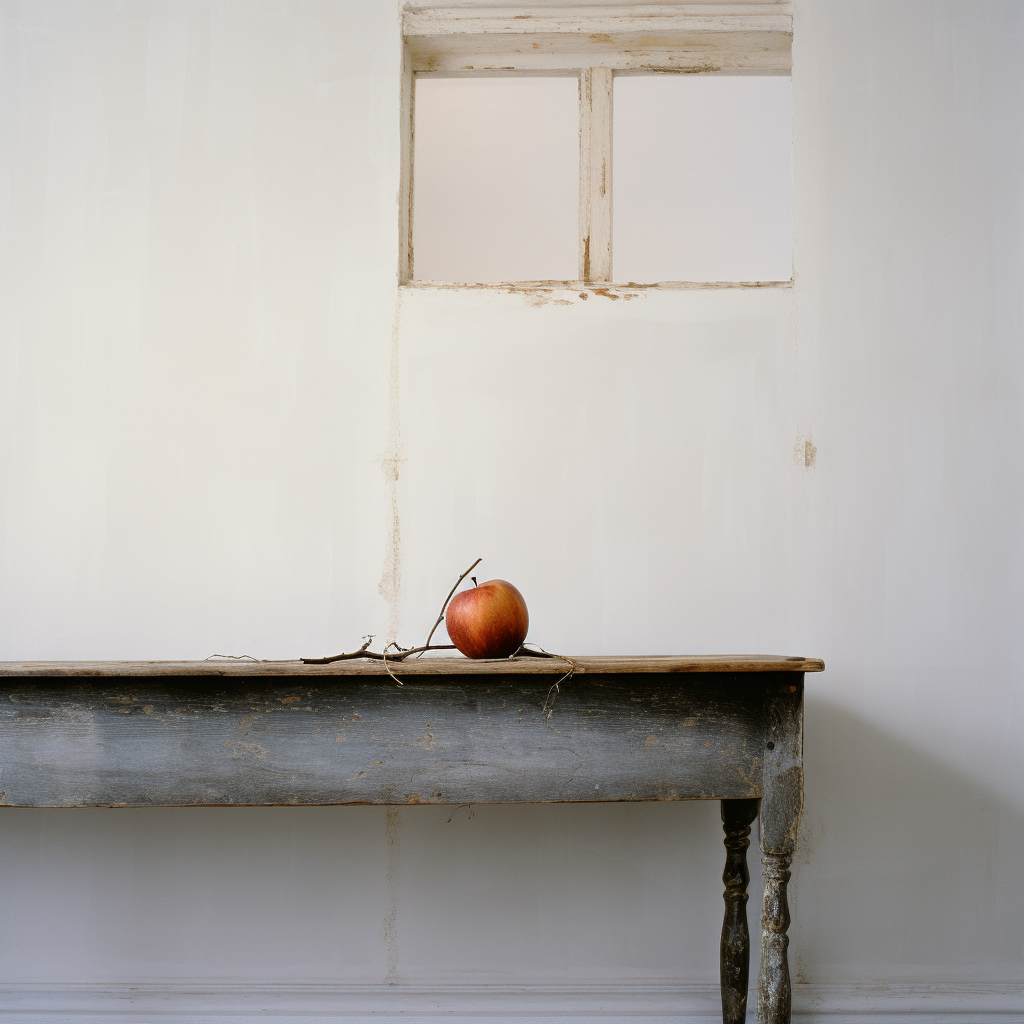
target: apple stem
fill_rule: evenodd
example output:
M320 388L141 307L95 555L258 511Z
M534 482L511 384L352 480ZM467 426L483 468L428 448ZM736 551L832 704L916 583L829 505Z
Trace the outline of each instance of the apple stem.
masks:
M470 577L473 583L474 583L474 587L478 587L477 579L474 575L473 577Z

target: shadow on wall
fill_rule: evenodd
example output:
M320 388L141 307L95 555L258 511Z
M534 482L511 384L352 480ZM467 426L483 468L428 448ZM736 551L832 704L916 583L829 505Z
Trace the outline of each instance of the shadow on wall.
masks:
M805 719L805 804L791 890L793 920L791 958L795 982L821 983L884 981L1020 981L1024 958L1024 822L1018 784L1005 772L1011 751L1001 750L999 735L978 738L945 707L920 704L916 735L934 716L951 735L930 734L931 750L949 749L948 761L911 745L895 730L908 731L904 713L894 717L891 731L809 691ZM993 767L1001 763L1008 783L1004 793L972 780L958 764L975 766L979 777L999 778ZM955 693L951 686L935 692Z
M724 856L718 802L701 803L379 807L86 809L76 810L7 808L0 812L0 982L121 982L204 979L374 984L383 981L601 984L717 981ZM1018 980L1022 958L1024 819L1015 804L846 709L809 693L806 736L807 800L793 877L791 966L796 983ZM749 860L752 979L756 976L761 884L755 837Z

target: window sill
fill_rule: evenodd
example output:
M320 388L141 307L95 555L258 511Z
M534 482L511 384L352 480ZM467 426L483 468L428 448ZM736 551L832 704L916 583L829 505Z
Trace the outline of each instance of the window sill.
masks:
M482 291L503 294L520 294L544 297L568 292L564 297L586 300L591 296L613 299L630 299L654 292L698 290L724 290L792 289L794 278L783 281L709 282L671 281L648 283L615 283L567 281L463 282L412 280L400 284L402 290L433 292L460 291Z

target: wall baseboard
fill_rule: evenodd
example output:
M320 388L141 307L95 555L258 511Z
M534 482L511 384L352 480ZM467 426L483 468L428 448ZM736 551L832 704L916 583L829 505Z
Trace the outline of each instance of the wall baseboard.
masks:
M659 1023L670 1017L674 1024L705 1024L722 1019L718 986L702 984L538 985L418 985L274 984L153 982L138 984L0 984L0 1024L86 1024L90 1021L108 1020L144 1024L243 1024L252 1021L304 1024L342 1018L349 1024L369 1024L382 1018L401 1017L403 1024L435 1024L438 1016L455 1016L484 1024L533 1024L547 1020L554 1024L581 1024L597 1017L604 1024L639 1024L646 1018ZM794 1015L803 1024L826 1021L839 1024L1024 1024L1024 984L948 984L892 985L794 985ZM748 1021L756 1018L756 996L752 993Z

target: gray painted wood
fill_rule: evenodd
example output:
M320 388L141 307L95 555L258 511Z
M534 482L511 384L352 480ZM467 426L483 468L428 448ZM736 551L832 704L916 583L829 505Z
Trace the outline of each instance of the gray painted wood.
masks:
M758 800L725 800L720 804L727 854L723 876L725 909L720 948L720 969L723 1016L723 1024L743 1024L746 1016L748 991L750 942L746 908L748 897L749 874L747 864L747 854L751 825L758 813Z
M759 831L763 867L764 895L762 919L762 955L758 985L758 1019L761 1024L789 1024L791 1017L791 986L788 958L790 916L787 889L803 801L803 679L776 676L767 688L765 703L765 757L763 775L764 795L760 806Z
M386 677L210 681L190 679L97 680L74 684L61 680L36 680L0 685L0 804L44 806L249 804L434 803L755 798L761 795L764 680L794 676L702 675L683 676L578 676L562 685L549 715L544 709L553 680L544 676L428 677L401 687Z
M764 773L766 792L760 809L759 822L760 847L763 852L793 853L803 802L803 677L779 677L768 683L766 692L764 734Z
M790 916L787 893L792 855L768 852L762 855L764 888L764 899L762 919L762 955L758 987L758 1021L762 1024L791 1024L791 982L788 964L788 956Z
M726 915L722 938L723 1010L729 1024L743 1021L749 941L746 929L746 838L757 799L765 886L757 1009L760 1024L789 1024L791 1015L787 888L803 796L802 741L803 673L825 667L815 659L749 656L710 658L572 658L573 676L554 690L570 659L521 659L492 662L427 657L391 667L406 683L399 686L380 662L351 661L324 665L283 662L0 663L0 804L27 806L103 806L488 802L722 799L727 838Z

